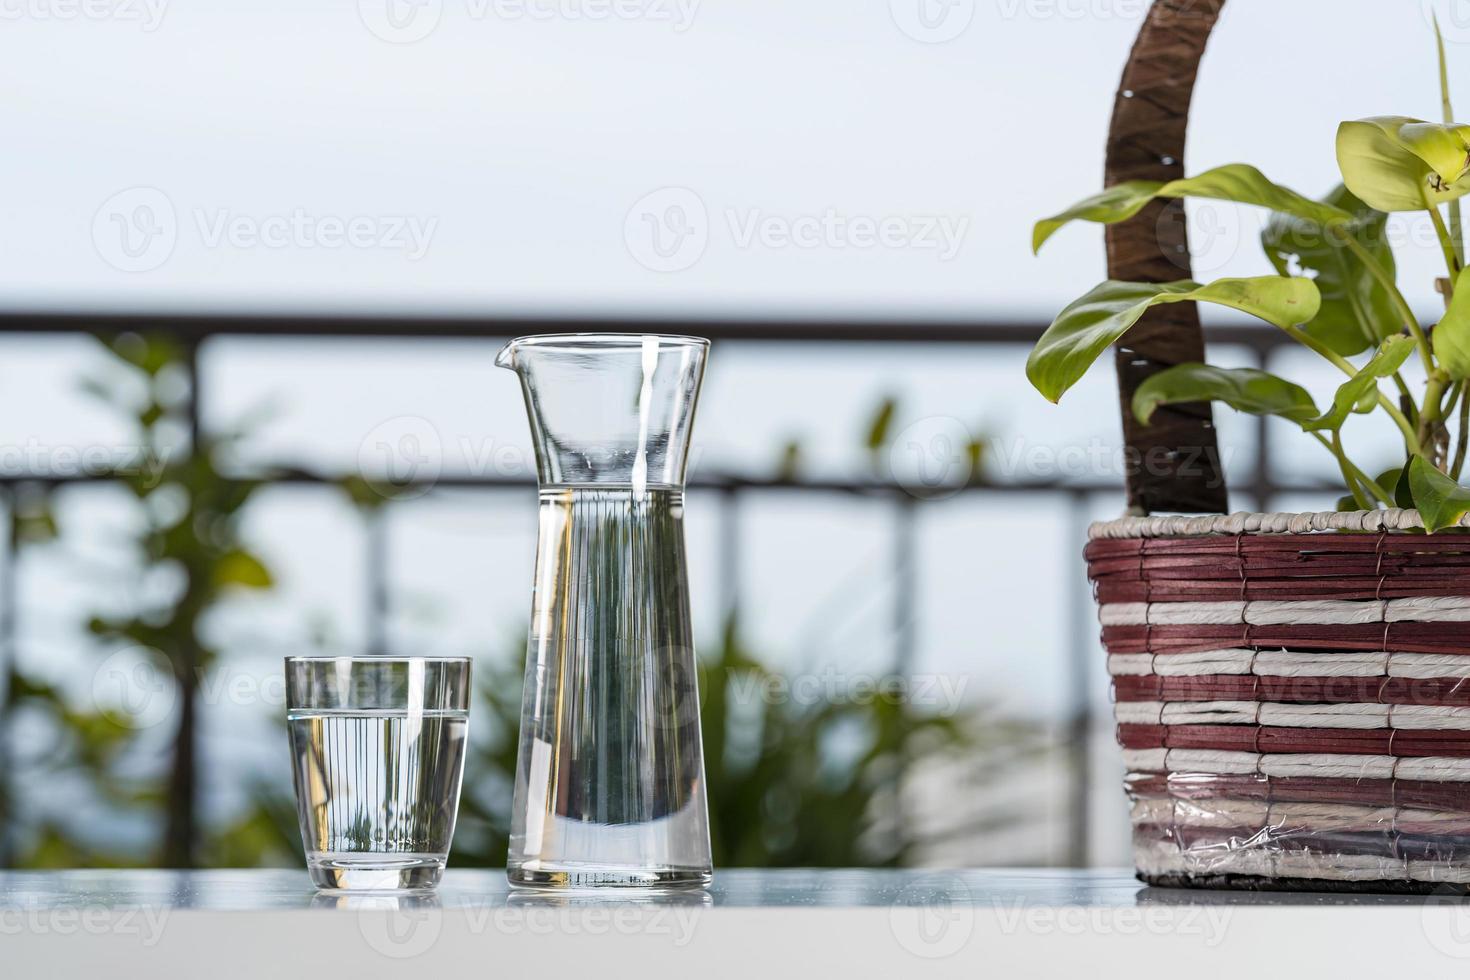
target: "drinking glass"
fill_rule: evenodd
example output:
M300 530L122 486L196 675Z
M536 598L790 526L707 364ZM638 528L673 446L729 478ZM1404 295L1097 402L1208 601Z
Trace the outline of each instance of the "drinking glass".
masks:
M465 658L388 657L292 658L285 661L287 711L299 818L311 881L321 889L429 889L437 884L445 867L454 829L467 739L470 662Z

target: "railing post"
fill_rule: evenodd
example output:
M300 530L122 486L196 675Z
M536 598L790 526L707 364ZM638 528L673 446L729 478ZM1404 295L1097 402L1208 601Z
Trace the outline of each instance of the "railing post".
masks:
M14 802L11 794L16 783L12 778L12 757L10 739L10 711L11 685L18 666L18 653L16 645L18 588L17 583L17 545L15 512L18 490L12 487L4 495L4 522L3 546L0 550L0 869L12 868L14 860L13 837Z
M896 497L897 510L894 525L893 560L894 592L892 612L892 625L894 632L893 669L896 674L905 678L912 672L915 650L915 608L918 572L915 557L914 531L916 523L917 498L906 492L897 492Z
M1068 532L1064 537L1063 562L1068 630L1068 716L1066 741L1069 773L1069 804L1067 810L1067 867L1086 867L1090 862L1089 820L1091 747L1093 718L1090 681L1093 626L1091 592L1082 561L1081 542L1086 540L1088 498L1085 492L1075 491L1068 495Z
M732 481L724 484L720 490L718 573L718 586L720 593L721 621L719 625L722 634L733 626L740 607L741 595L740 580L742 560L742 552L740 538L740 488Z
M1272 428L1269 417L1265 415L1260 415L1255 418L1256 441L1256 453L1250 483L1255 499L1253 503L1254 509L1260 512L1270 512L1276 491L1270 472L1270 457L1272 441ZM1257 369L1266 370L1269 364L1269 350L1260 348L1254 349Z
M388 575L390 546L386 512L387 503L369 509L365 515L367 564L366 575L367 599L367 630L366 647L368 655L387 655L389 651L388 626L391 602Z

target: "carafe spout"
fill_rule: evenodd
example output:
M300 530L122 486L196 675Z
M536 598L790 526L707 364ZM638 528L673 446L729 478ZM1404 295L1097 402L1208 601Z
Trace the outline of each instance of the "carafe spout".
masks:
M702 338L646 334L565 334L524 336L511 341L497 353L495 364L518 373L526 404L537 461L539 482L544 486L622 485L642 489L684 486L693 418L709 344Z

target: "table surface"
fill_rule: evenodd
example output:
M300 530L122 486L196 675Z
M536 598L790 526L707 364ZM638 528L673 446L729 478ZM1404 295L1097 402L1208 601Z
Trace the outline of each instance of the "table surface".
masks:
M227 980L264 977L595 976L602 980L647 980L652 976L777 980L785 976L1006 978L1139 977L1157 964L1176 964L1192 980L1280 975L1288 962L1292 980L1398 975L1461 976L1470 958L1470 904L1449 898L1179 890L1145 887L1123 870L726 870L709 889L669 895L512 891L501 871L450 870L438 891L422 894L318 894L301 869L174 872L86 870L0 873L0 978L117 976Z
M1144 886L1127 870L845 869L722 870L708 889L652 895L615 891L569 893L510 889L502 871L449 869L439 889L424 893L333 893L313 891L304 871L285 869L188 871L138 870L88 870L0 872L0 908L105 908L160 907L176 910L265 911L334 908L488 908L545 905L654 905L747 908L846 908L941 905L1116 908L1140 906L1352 906L1423 905L1423 897L1383 895L1167 889Z

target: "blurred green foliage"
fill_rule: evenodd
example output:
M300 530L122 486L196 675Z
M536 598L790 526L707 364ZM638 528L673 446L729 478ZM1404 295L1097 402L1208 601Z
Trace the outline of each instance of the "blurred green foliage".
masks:
M20 717L49 735L22 760L12 738L0 738L0 764L27 781L0 778L0 817L11 830L9 862L18 867L220 866L300 865L301 846L280 719L280 770L249 775L248 805L221 823L203 820L199 784L199 681L228 654L204 641L203 620L236 591L272 588L271 570L239 537L239 516L263 482L221 473L219 458L241 431L206 438L190 431L191 352L172 340L129 335L109 342L110 368L83 386L132 424L138 455L118 476L138 507L130 548L138 579L171 581L173 588L150 591L123 615L97 615L88 624L99 659L133 647L177 698L166 732L132 727L126 713L104 710L71 692L17 672L9 678L5 717L11 731ZM1015 825L1034 815L1002 808L936 832L903 814L903 781L921 765L944 761L951 780L978 773L990 780L1048 750L1039 727L995 719L972 705L947 714L915 707L904 697L881 696L802 699L771 694L791 690L788 681L745 646L733 619L701 658L700 688L712 840L716 866L863 866L904 864L944 837ZM477 658L472 733L453 859L456 866L504 866L515 767L525 642L521 631L506 639L505 654ZM133 815L155 829L152 848L126 847L49 815L22 821L19 803L63 783L81 786L110 813ZM44 487L16 495L9 514L12 539L20 549L54 540L58 529ZM886 398L868 427L862 444L875 460L891 438L898 403ZM352 478L339 489L364 512L384 505L392 494ZM800 451L794 442L785 451L785 467L795 472Z

